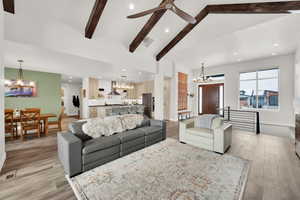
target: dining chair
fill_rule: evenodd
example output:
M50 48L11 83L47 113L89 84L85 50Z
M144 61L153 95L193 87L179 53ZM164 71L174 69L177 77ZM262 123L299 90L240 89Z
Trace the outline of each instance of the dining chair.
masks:
M26 136L28 131L32 131L36 130L37 136L40 137L41 128L40 119L40 109L24 109L26 110L21 110L20 114L21 130L21 139L24 140L24 136Z
M26 108L23 110L30 111L39 111L39 113L41 109L39 108Z
M62 120L64 113L64 109L65 111L64 107L61 107L60 113L57 121L50 121L48 122L48 126L52 126L55 125L58 130L61 131L62 131Z
M37 111L41 112L41 109L39 108L26 108L23 110L30 111ZM43 127L44 125L42 121L40 121L40 127L42 131L43 129Z
M11 139L12 139L17 136L17 125L14 121L14 110L12 109L5 109L5 133L10 133L11 135Z

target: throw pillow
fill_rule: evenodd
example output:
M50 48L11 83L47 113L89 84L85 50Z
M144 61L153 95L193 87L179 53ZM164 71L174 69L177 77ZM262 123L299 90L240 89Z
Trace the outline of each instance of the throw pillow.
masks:
M82 142L85 142L89 140L94 139L90 136L85 134L74 134L75 136L79 138Z
M103 136L103 135L107 135L109 131L107 126L103 119L104 118L94 118L92 119L91 119L86 123L82 126L82 129L85 134L93 138L97 138Z

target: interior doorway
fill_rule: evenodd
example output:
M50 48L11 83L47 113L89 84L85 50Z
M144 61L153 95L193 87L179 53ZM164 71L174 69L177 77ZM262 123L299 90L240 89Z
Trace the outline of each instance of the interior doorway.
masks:
M220 83L216 84L199 85L198 92L198 111L199 115L204 114L222 114L222 110L224 107L224 83Z

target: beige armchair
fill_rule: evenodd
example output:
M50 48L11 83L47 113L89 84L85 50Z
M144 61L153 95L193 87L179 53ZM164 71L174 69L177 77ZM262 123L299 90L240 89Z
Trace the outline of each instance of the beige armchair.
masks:
M225 123L220 123L221 118L217 118L213 120L211 129L205 128L201 128L195 127L195 122L196 118L192 119L191 119L180 122L179 129L179 140L184 143L208 150L224 154L231 145L232 137L232 125Z

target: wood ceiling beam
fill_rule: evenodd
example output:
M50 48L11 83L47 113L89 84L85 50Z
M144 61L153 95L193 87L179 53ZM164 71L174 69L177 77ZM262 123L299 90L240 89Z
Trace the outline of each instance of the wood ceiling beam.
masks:
M106 5L107 1L108 0L96 0L93 8L91 13L87 24L85 30L85 37L91 39L94 33L99 21L102 14Z
M163 49L156 57L157 62L158 61L164 56L178 43L190 32L208 15L208 11L206 6L204 9L202 9L200 13L195 17L197 21L195 24L190 24L186 25L184 29L178 33L176 37L165 47Z
M209 5L208 7L209 13L214 14L271 14L286 13L288 14L290 10L299 10L300 8L300 2L298 1L285 1L283 2L269 2L255 3L235 4L214 5Z
M266 14L277 14L284 13L289 14L291 10L300 10L300 1L286 1L282 2L271 2L257 3L235 4L230 4L210 5L206 6L203 10L200 11L196 18L197 22L196 24L189 24L182 29L161 51L157 54L156 59L158 62L162 58L191 31L209 14Z
M14 0L3 0L3 5L4 11L14 14L15 14L15 11Z
M168 10L162 10L160 11L154 12L150 18L141 30L137 35L130 45L129 47L129 51L133 53L146 37L154 27L161 18L166 12ZM167 0L163 0L160 5L164 4Z

